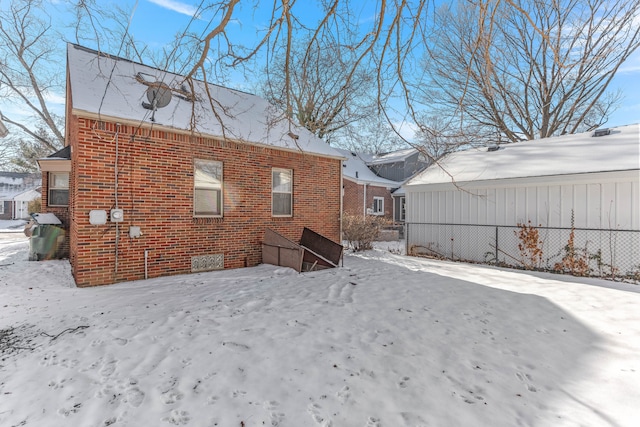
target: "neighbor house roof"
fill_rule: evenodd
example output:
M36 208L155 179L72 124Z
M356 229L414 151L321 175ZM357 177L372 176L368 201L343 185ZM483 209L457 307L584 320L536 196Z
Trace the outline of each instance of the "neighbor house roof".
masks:
M503 145L498 147L471 149L450 154L436 164L432 165L406 183L407 186L425 184L445 183L455 181L459 183L473 181L589 173L640 169L640 124L634 124L609 129L609 134L602 136L594 136L596 132L590 132L521 142Z
M192 80L196 100L190 100L191 91L184 77L120 58L104 54L69 43L67 51L68 68L73 112L136 123L167 127L182 131L193 131L197 135L216 137L224 136L229 139L333 157L341 157L333 148L304 128L294 124L264 99L254 95L197 80ZM172 96L168 104L154 112L143 107L143 103L148 103L147 90L161 84L171 87ZM209 93L213 101L209 102Z
M360 154L348 150L340 149L335 149L347 159L343 163L343 175L344 177L360 184L368 184L393 188L401 186L400 182L390 180L380 177L370 170Z
M38 198L41 197L41 193L35 189L30 189L17 194L13 197L13 200L18 201L30 201Z
M418 152L418 150L414 148L408 148L386 153L373 155L370 159L367 160L367 163L371 165L375 165L393 163L404 161L411 156Z

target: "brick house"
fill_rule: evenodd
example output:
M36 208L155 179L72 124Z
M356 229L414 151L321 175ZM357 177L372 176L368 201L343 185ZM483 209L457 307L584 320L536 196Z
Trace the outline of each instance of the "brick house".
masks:
M418 150L414 148L408 148L386 153L376 154L366 158L367 166L377 175L383 178L403 183L409 179L422 171L432 162L427 158ZM397 223L404 223L406 207L404 188L398 188L392 192L393 210L393 220Z
M337 149L346 159L343 164L343 209L345 213L356 215L371 215L382 216L390 220L394 219L394 209L392 191L398 188L403 183L380 177L371 170L365 161L371 155L355 153L348 150Z
M261 240L268 227L292 240L298 240L304 227L308 227L334 241L341 239L341 155L312 134L279 116L265 100L253 95L194 80L186 81L180 76L74 45L67 45L66 151L40 160L43 176L43 210L59 214L68 231L72 271L78 286L93 286L123 281L217 269L253 266L261 263Z

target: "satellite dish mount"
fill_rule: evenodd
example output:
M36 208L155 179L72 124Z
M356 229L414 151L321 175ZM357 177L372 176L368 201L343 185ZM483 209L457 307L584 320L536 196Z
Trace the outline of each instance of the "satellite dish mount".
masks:
M157 109L166 107L170 102L172 97L171 88L167 84L160 82L156 82L148 86L146 94L149 103L143 102L142 105L144 108L152 111L151 121L155 123L155 113Z

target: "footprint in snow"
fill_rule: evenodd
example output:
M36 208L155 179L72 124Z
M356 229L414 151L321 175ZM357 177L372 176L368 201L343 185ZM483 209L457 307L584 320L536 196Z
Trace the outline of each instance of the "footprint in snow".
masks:
M168 417L162 418L161 420L170 424L177 425L184 425L188 424L191 419L187 411L172 410Z
M123 346L127 344L128 342L128 340L123 338L114 338L114 342L118 345Z
M345 385L341 390L336 393L336 395L342 404L346 403L350 396L350 389L349 387Z
M314 422L318 425L322 427L332 427L332 421L322 414L322 410L319 404L313 403L308 406L307 411L311 416Z
M263 408L269 412L270 421L271 421L270 425L275 427L280 425L280 423L286 414L277 412L278 402L276 401L268 401L263 404Z
M374 417L369 417L368 419L365 427L381 427L382 425L379 419Z
M403 389L408 387L408 382L410 379L410 377L406 376L404 377L402 377L400 381L397 383L398 387Z
M239 390L235 390L231 393L231 397L236 398L245 396L248 393L245 391Z
M528 391L533 392L537 392L537 388L530 383L529 381L533 380L532 379L532 378L529 374L525 374L520 372L516 372L516 377L522 382L523 382Z
M125 397L124 401L133 407L139 407L144 400L145 394L137 387L132 387L127 389L125 393Z
M66 417L68 417L78 412L80 409L82 405L81 403L76 403L70 408L61 408L57 411L59 415Z
M117 360L110 360L106 362L105 362L99 372L101 376L106 378L110 376L115 372Z

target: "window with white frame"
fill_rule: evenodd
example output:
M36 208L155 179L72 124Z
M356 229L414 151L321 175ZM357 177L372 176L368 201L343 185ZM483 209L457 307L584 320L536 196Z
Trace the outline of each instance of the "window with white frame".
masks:
M405 197L400 197L400 213L399 220L401 221L405 221L405 216L406 212L405 205L406 207L405 201Z
M292 196L293 184L292 179L293 171L290 169L272 168L272 216L292 216Z
M373 214L376 215L383 215L384 213L384 199L385 198L381 197L374 196L373 201Z
M0 214L4 214L4 207L5 201L1 200L0 201Z
M49 172L48 183L48 206L68 206L69 202L69 172Z
M219 161L195 159L194 162L194 216L199 217L222 217L223 199L222 195L223 185L223 164Z

